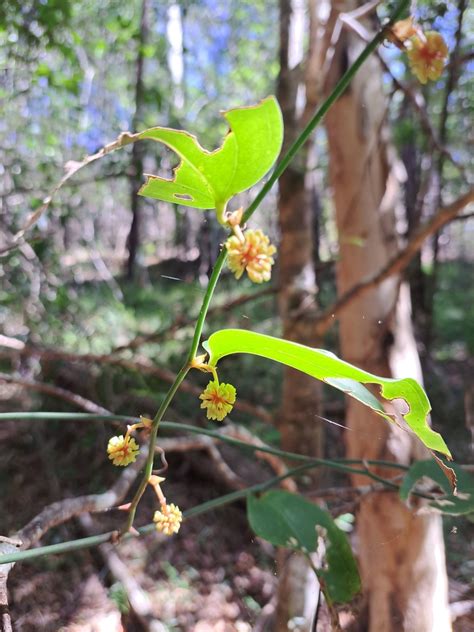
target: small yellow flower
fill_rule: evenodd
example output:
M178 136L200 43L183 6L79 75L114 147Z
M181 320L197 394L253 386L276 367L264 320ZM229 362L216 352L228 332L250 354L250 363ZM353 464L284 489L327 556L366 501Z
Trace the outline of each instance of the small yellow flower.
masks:
M439 78L442 73L446 59L448 55L448 48L441 34L434 31L425 32L424 40L419 36L412 37L410 40L410 47L407 52L411 71L412 71L422 84L426 84L428 80L435 80Z
M247 230L244 235L245 240L241 241L237 235L232 236L227 240L225 245L228 253L228 266L238 280L242 275L245 269L249 277L254 283L261 283L269 280L271 276L271 267L275 261L272 256L276 251L275 246L271 245L268 237L259 229L255 230Z
M119 466L126 466L135 461L139 451L139 447L134 438L127 436L119 435L121 436L114 436L108 441L107 452L114 465Z
M173 503L162 505L161 511L156 511L153 518L157 530L169 536L179 531L182 520L182 513L179 508L174 504Z
M214 380L209 383L204 391L199 397L202 401L201 408L206 410L207 418L222 421L232 409L236 399L236 388L230 384L220 383Z

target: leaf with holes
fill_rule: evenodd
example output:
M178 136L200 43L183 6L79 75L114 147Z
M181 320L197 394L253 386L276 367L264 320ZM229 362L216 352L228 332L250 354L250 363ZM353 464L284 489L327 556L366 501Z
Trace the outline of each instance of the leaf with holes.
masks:
M420 480L425 478L429 479L438 485L444 493L435 500L429 502L430 506L438 510L443 513L454 515L474 514L474 477L472 476L461 467L453 464L449 466L454 470L457 481L457 489L456 494L453 494L450 482L439 468L435 462L431 460L422 460L414 463L405 475L402 483L400 487L400 496L402 500L407 500L413 489Z
M451 458L449 450L441 435L430 428L427 422L427 417L431 409L430 403L422 387L412 378L397 379L383 378L360 369L340 359L335 355L327 351L312 348L289 341L245 330L233 329L216 331L204 345L210 356L209 363L214 367L222 357L237 353L248 353L273 360L300 371L325 382L351 396L372 409L378 414L392 421L379 401L364 385L375 384L381 386L381 396L387 400L404 399L408 406L408 410L403 416L408 426L427 447Z
M251 494L247 500L247 511L249 523L256 535L276 545L299 550L308 553L315 552L319 533L325 536L326 549L325 553L327 568L318 570L318 575L325 582L329 595L334 602L340 603L349 601L360 589L360 581L356 563L345 534L338 528L329 513L300 496L283 491L271 491L258 498Z
M151 139L162 143L171 149L180 157L181 161L174 171L174 179L169 179L149 175L147 181L140 191L141 195L200 209L217 209L218 219L222 221L227 202L235 195L247 189L258 182L268 171L274 163L280 151L283 137L282 115L277 101L272 95L254 106L229 110L222 114L231 127L221 147L211 152L204 149L199 143L196 137L184 131L158 127L146 130L139 135L141 139Z

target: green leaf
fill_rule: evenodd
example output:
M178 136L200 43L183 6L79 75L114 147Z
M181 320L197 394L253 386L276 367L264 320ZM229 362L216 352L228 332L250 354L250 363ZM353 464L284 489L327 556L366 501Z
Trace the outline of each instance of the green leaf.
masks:
M268 97L256 105L230 110L222 114L231 126L221 147L211 152L204 149L199 143L196 137L187 132L159 127L146 130L139 135L139 139L151 139L163 143L179 155L181 161L174 171L174 179L167 179L151 175L140 191L141 195L160 199L165 201L203 209L217 209L222 214L228 201L236 194L245 190L258 182L268 171L274 163L280 151L283 137L282 115L278 103L274 97Z
M329 595L333 601L339 603L349 601L360 589L360 580L355 560L345 534L337 527L330 514L300 496L283 491L271 491L258 498L251 494L247 500L247 509L249 524L256 535L276 545L299 550L309 554L317 549L317 526L325 530L327 568L318 570L318 574L325 582Z
M400 496L402 500L407 500L412 490L420 479L426 477L438 484L445 494L439 498L429 503L431 507L438 509L440 512L453 515L461 515L474 513L474 478L460 466L454 464L450 464L450 468L454 470L457 480L457 490L456 494L452 494L451 483L434 461L430 460L416 461L406 473L400 488Z
M422 387L413 378L396 379L384 378L362 370L340 359L336 355L323 350L315 349L292 342L249 331L236 329L226 329L214 333L204 345L210 356L209 363L214 366L223 357L237 353L249 353L276 361L298 370L327 383L353 397L386 418L391 419L375 396L366 389L362 384L376 384L381 386L381 394L387 401L400 398L406 401L409 409L403 416L407 424L420 440L429 448L437 451L451 458L449 450L440 434L433 431L427 423L427 417L431 409L430 403Z

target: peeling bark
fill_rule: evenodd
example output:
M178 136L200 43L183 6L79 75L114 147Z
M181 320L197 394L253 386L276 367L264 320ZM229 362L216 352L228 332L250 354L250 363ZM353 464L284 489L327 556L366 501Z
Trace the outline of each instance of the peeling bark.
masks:
M396 218L401 202L397 171L398 164L391 148L385 124L386 105L379 62L374 56L361 69L346 92L332 108L326 119L330 154L330 170L341 254L337 268L338 293L342 294L373 271L382 268L398 249ZM441 518L437 515L409 510L393 493L372 493L362 500L357 517L357 545L366 607L357 629L372 632L443 632L451 629L447 599L447 584ZM421 381L421 369L412 329L409 291L395 275L352 301L340 315L340 338L342 355L347 360L373 373L391 377L411 376ZM427 454L417 439L395 426L384 424L365 407L352 400L347 402L347 453L349 458L386 459L406 464ZM343 34L337 46L329 80L334 83L362 46L353 35ZM362 478L354 476L354 485L362 484ZM391 475L380 469L382 475Z

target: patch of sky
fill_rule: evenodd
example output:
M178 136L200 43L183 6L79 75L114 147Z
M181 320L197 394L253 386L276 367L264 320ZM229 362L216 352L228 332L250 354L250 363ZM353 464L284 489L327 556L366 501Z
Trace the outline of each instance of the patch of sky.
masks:
M391 72L395 78L399 79L403 79L405 75L406 69L406 65L403 59L403 53L399 49L394 46L385 46L380 49L384 59L387 64L389 65Z
M50 116L50 110L51 100L48 95L41 93L37 93L34 89L31 92L31 98L28 99L22 109L21 113L25 118L29 118L33 120L37 120Z
M437 16L432 25L433 30L440 32L443 35L450 50L454 47L455 41L455 34L457 29L459 12L457 8L450 6L449 8L443 16Z
M99 148L103 146L105 141L105 137L103 133L99 128L95 127L91 127L87 129L82 131L77 134L74 140L74 144L84 148L88 154L96 152Z
M211 66L219 77L227 75L231 70L231 63L228 55L229 43L232 34L231 17L230 11L228 6L215 0L203 0L200 11L189 13L185 23L185 41L188 49L187 60L187 80L192 87L209 93L209 88L206 84L209 80L205 69Z

